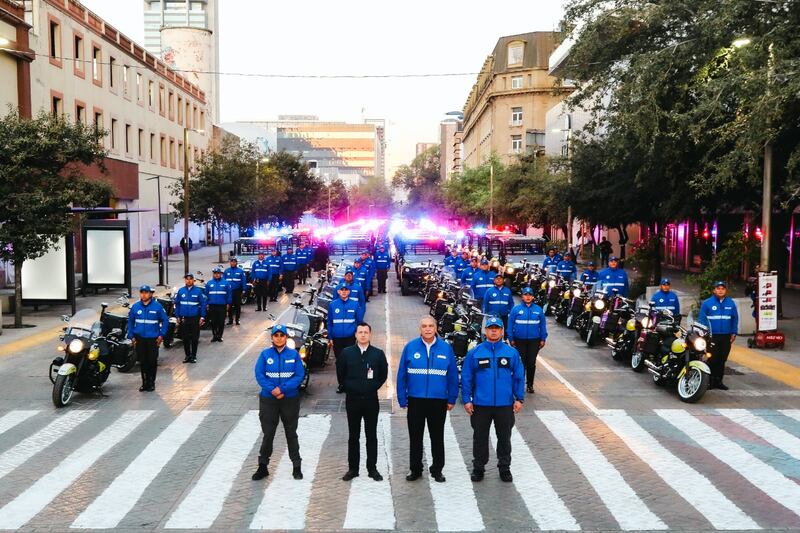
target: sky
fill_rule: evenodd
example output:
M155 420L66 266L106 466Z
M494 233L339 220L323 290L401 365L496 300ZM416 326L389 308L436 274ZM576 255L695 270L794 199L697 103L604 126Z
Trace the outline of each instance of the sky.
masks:
M403 79L345 79L327 80L244 77L227 74L221 76L221 122L276 119L281 114L317 115L323 120L361 122L363 118L386 118L387 127L387 173L390 177L397 166L413 160L416 142L439 142L439 124L448 111L461 111L482 64L501 36L556 29L561 18L564 0L318 0L279 2L272 0L220 0L220 69L223 73L345 75L471 73L465 76ZM81 0L91 10L137 42L143 43L143 2L139 0Z

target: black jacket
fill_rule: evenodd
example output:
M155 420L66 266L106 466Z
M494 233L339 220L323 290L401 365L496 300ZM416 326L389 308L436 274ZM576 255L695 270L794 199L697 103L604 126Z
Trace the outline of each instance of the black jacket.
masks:
M349 395L360 398L377 398L377 392L387 379L388 365L384 352L371 344L362 356L359 346L355 344L344 349L336 362L337 375L339 383L343 384L345 392ZM371 367L373 371L372 379L367 379L368 371Z

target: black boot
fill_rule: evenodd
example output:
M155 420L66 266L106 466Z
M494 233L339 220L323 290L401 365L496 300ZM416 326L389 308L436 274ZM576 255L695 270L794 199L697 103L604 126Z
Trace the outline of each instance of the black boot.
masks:
M302 480L303 478L303 473L302 473L300 465L295 465L297 466L294 466L292 475L295 480Z
M259 465L255 473L251 477L251 479L257 481L266 478L269 474L268 470L267 465L259 464Z

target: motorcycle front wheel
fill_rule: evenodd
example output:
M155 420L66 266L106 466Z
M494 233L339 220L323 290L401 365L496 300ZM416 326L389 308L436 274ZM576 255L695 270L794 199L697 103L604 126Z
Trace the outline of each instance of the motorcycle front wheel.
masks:
M574 320L574 314L570 313L567 317L565 322L565 326L568 328L571 328Z
M635 350L631 357L631 367L633 371L637 372L641 372L644 368L644 364L645 358L644 353L640 350Z
M612 358L616 361L621 361L625 359L626 355L630 354L627 343L621 341L617 341L617 347L612 349Z
M52 394L52 401L57 408L63 407L69 404L73 395L76 377L75 373L65 375L58 375L56 378Z
M697 368L689 367L686 372L679 380L677 386L678 393L682 401L688 403L695 403L700 400L708 389L710 382L710 375Z
M586 336L586 344L591 347L595 345L597 337L599 336L599 325L593 324L590 328Z

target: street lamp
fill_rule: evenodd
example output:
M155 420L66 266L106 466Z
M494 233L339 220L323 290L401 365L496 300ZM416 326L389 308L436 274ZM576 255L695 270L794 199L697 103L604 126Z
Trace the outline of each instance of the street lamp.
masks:
M571 114L564 115L565 123L565 127L562 129L553 129L553 133L566 133L566 156L568 161L571 161L572 153L572 149L571 145L572 139ZM567 233L566 240L568 249L572 251L571 241L572 237L572 209L571 204L568 204L567 221ZM568 184L571 184L572 169L570 164L570 168L567 176L568 178Z
M189 274L189 183L189 151L188 132L191 131L201 134L205 134L205 130L202 130L184 127L183 132L184 158L183 194L184 208L183 218L184 232L184 245L183 249L184 257L184 266L185 274Z

